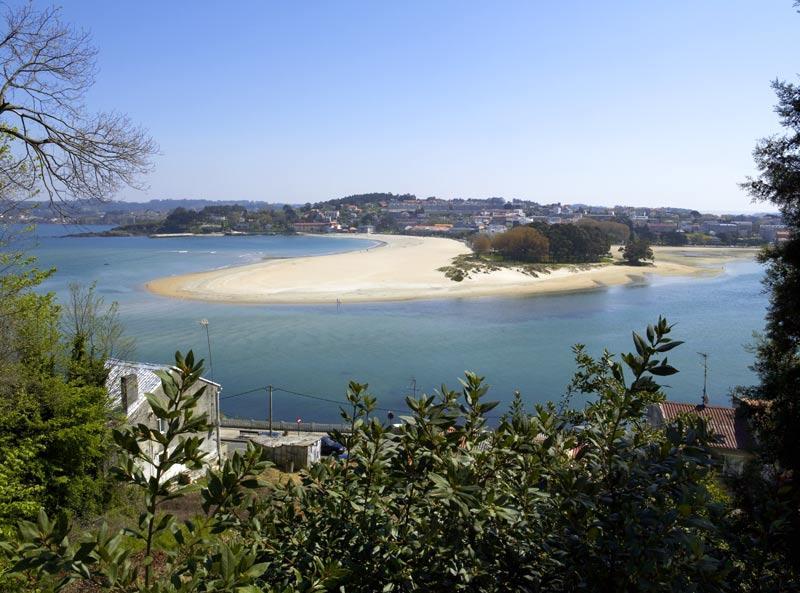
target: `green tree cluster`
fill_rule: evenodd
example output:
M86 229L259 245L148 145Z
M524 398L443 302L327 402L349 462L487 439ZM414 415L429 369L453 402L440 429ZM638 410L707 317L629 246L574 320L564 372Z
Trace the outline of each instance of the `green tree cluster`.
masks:
M550 262L559 263L577 263L598 262L609 253L612 242L611 236L599 226L594 224L556 224L550 225L536 221L529 226L537 230L549 240L549 250L548 257Z
M280 209L266 208L256 211L249 211L242 205L219 205L217 206L206 206L199 210L182 207L178 207L171 211L163 221L159 222L125 225L115 228L114 232L119 231L139 234L146 233L201 233L205 225L224 231L230 230L234 226L244 223L250 232L264 232L287 233L292 231L291 224L300 218L292 207L287 205Z
M660 238L661 242L665 245L672 246L682 246L688 243L687 233L675 231L669 231L671 232L662 233Z
M755 396L769 400L770 404L758 418L764 423L762 434L762 443L772 457L788 469L800 470L800 368L800 86L777 81L772 84L778 96L777 112L783 126L788 130L787 134L764 139L755 149L754 156L760 175L744 184L746 188L758 201L768 201L778 206L784 222L790 230L789 241L766 247L761 256L767 270L765 283L770 295L766 332L758 348L756 369L761 380Z
M609 253L611 245L611 239L603 230L591 226L587 227L565 224L551 225L549 234L551 259L561 262L596 262Z
M645 262L654 260L654 254L650 243L647 239L634 235L620 250L623 260L626 264L636 266L645 265Z
M491 242L492 248L506 258L512 260L530 262L540 262L547 259L549 251L549 241L547 237L537 230L529 227L519 226L494 236ZM482 239L477 239L479 247Z
M326 459L301 474L301 481L265 485L258 478L267 466L257 446L233 455L221 468L208 470L200 489L199 515L183 521L161 510L164 503L196 488L167 470L179 463L194 467L203 461L196 435L207 419L195 413L197 397L188 395L202 368L191 355L176 355L176 372L161 374L163 398L150 397L152 410L168 426L163 433L137 426L115 432L115 440L127 456L116 475L143 493L145 507L136 526L116 533L104 526L70 539L68 522L40 513L37 521L20 524L16 540L1 545L11 565L8 573L36 589L62 591L78 582L96 589L122 592L295 591L733 591L790 590L799 584L792 573L780 567L755 573L747 543L736 530L736 510L726 506L712 480L716 463L708 447L713 438L699 416L681 417L662 430L652 430L645 421L646 408L664 398L656 379L676 372L665 356L682 342L671 340L667 320L660 319L643 335L633 334L635 350L616 358L606 351L595 359L580 345L574 347L578 368L570 390L589 399L584 408L560 410L550 403L527 413L519 396L494 430L488 430L487 417L497 404L486 401L488 387L480 376L467 372L459 392L443 386L437 396L408 397L409 414L400 426L387 426L374 417L376 402L365 385L351 382L347 392L349 409L341 412L351 431L333 435L348 447L347 460ZM153 461L157 477L145 480L137 463ZM133 558L131 549L144 549L144 558ZM158 452L153 458L144 454L153 445Z
M33 289L52 272L40 272L34 268L32 260L10 250L0 253L3 271L0 282L0 477L0 531L6 530L20 518L34 516L39 508L55 512L62 510L81 515L91 514L100 510L109 493L109 484L105 472L110 452L109 411L107 394L103 385L105 374L85 348L88 342L66 340L59 328L61 311L52 294L37 294Z
M755 147L754 156L759 175L743 185L756 200L770 202L777 205L790 232L788 241L766 247L759 258L767 266L764 282L770 297L765 332L758 338L754 368L760 380L758 385L737 388L733 394L744 401L756 425L761 455L760 462L768 464L769 472L757 467L739 487L739 496L747 513L742 528L755 535L762 535L783 552L785 561L800 570L800 424L800 86L776 80L772 85L779 99L775 110L786 133L765 138Z
M585 226L597 228L608 236L613 243L618 244L624 244L630 236L631 231L628 225L621 222L609 220L597 220L587 217L582 217L575 223L581 226Z
M360 207L396 200L402 201L416 199L415 194L394 194L390 192L372 192L374 193L358 194L344 197L314 204L314 208L332 207L330 206L339 207L349 204L355 205Z
M471 246L474 252L479 255L484 255L491 251L492 247L492 240L490 236L484 233L478 233L471 238Z
M609 253L612 241L611 236L597 224L549 224L537 222L524 226L518 226L492 237L489 245L483 235L479 234L473 238L473 249L478 253L485 253L492 249L504 257L519 261L561 263L579 263L598 262Z

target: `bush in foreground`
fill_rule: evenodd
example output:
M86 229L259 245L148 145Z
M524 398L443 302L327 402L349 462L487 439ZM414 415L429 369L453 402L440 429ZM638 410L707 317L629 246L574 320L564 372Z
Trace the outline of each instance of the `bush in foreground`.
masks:
M140 426L116 432L114 438L127 457L117 472L121 480L141 490L146 503L136 527L113 534L105 526L70 542L67 521L45 517L19 527L16 541L2 544L12 568L8 575L29 590L59 590L89 583L102 590L126 592L255 591L713 591L736 590L748 569L745 546L733 546L728 509L710 486L715 464L709 450L710 435L701 419L689 416L655 432L643 419L648 405L664 398L655 378L675 373L665 354L681 343L668 338L671 327L661 318L644 336L634 335L635 351L616 358L606 351L596 360L576 345L577 372L570 389L592 398L582 410L558 411L552 403L526 413L518 396L495 430L487 430L486 417L496 404L484 401L488 388L480 376L467 372L459 393L443 386L438 395L407 399L410 413L399 428L388 427L372 416L376 403L363 384L350 383L344 417L353 430L336 435L350 450L347 461L327 459L301 475L301 483L262 484L258 477L268 465L255 447L229 458L220 469L208 471L201 493L203 513L183 522L161 511L164 501L182 496L189 487L179 478L163 478L172 464L198 465L202 460L195 435L207 419L195 415L196 396L186 396L202 367L190 355L176 357L177 372L161 376L166 400L150 399L155 415L166 420L166 433L156 433ZM135 460L144 461L150 444L156 445L156 479L145 480ZM773 577L771 585L791 586L786 573ZM132 548L145 556L132 560Z

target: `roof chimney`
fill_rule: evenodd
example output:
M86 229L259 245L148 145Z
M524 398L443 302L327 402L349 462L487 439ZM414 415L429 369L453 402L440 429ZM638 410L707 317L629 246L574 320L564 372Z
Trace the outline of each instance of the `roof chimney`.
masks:
M120 388L122 410L127 416L129 405L136 401L138 397L138 378L136 374L128 374L120 378Z

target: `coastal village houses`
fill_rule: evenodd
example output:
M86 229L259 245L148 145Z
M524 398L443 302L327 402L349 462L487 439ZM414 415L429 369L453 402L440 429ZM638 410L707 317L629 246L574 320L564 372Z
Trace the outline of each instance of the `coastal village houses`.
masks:
M723 473L730 475L740 474L748 460L752 459L754 442L748 419L748 414L741 406L733 407L716 406L669 401L651 405L648 410L648 422L655 427L659 427L674 420L679 416L686 414L696 415L705 419L718 440L712 449L721 459Z
M176 372L170 367L166 365L108 359L105 364L108 375L106 381L106 388L112 403L113 408L125 414L129 423L142 423L153 429L163 431L164 427L159 425L159 420L155 417L145 396L146 392L164 397L160 379L154 372L159 371ZM197 406L197 413L206 413L209 425L213 427L218 426L218 399L221 386L217 383L201 377L189 393L195 393L205 385L205 391ZM211 429L202 435L205 439L201 448L208 453L206 461L209 465L220 456L219 432ZM175 466L167 477L187 471L185 466ZM152 473L152 466L143 468L145 476L149 478ZM159 451L149 451L152 456Z

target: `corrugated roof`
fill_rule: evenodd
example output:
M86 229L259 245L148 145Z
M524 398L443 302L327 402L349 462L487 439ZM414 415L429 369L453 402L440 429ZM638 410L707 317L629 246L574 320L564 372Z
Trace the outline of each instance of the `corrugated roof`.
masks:
M121 409L121 378L128 375L136 374L138 382L138 394L135 402L128 402L128 414L132 413L145 401L144 394L153 392L160 387L161 381L154 371L174 369L174 366L143 362L127 361L116 359L107 359L104 366L109 372L106 382L106 388L115 409ZM221 389L221 385L201 376L199 380Z
M138 394L135 402L128 402L128 414L134 411L145 401L144 394L155 391L161 384L161 380L153 371L164 370L169 370L169 366L148 363L125 361L114 359L107 359L104 366L109 372L106 381L106 388L115 409L121 409L121 378L130 375L136 375L138 382Z
M720 440L717 446L729 449L749 449L752 445L752 438L745 419L736 415L736 408L716 406L702 406L686 403L666 401L658 405L665 421L671 421L681 414L692 413L705 418L709 426Z

